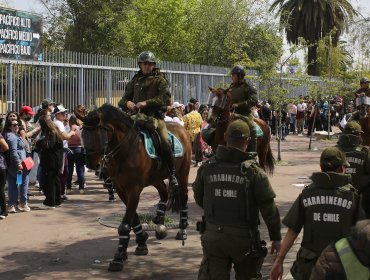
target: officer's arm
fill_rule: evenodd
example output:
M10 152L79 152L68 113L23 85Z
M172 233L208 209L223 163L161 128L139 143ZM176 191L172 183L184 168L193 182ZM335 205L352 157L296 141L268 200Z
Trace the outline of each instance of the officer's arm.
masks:
M155 97L151 99L146 100L147 106L152 107L168 106L171 105L171 95L168 82L164 78L160 78L159 82L158 83L158 95Z
M193 189L194 197L196 204L203 208L203 203L204 189L203 170L203 166L202 166L198 169L197 174L197 175L192 187Z
M124 110L127 110L127 102L133 100L134 92L134 83L132 80L127 84L124 96L121 99L118 103L118 106Z
M269 233L270 240L277 241L281 240L281 228L280 215L275 203L273 199L271 201L259 206L259 209L264 220L267 226Z

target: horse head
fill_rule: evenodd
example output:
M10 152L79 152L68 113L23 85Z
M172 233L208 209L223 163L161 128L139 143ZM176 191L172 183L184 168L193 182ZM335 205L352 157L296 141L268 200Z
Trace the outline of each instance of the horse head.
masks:
M85 116L75 111L76 116L83 122L83 127L81 136L86 155L85 157L86 161L86 166L91 169L98 170L103 159L109 160L110 157L113 157L118 150L116 147L120 147L122 141L121 141L132 127L132 121L130 117L125 115L124 113L117 108L108 104L105 104L97 109L90 112Z
M231 97L230 93L228 89L219 88L215 88L209 87L210 92L209 101L208 103L211 104L210 110L208 116L208 120L206 121L212 122L216 122L216 123L220 121L228 120L230 115Z

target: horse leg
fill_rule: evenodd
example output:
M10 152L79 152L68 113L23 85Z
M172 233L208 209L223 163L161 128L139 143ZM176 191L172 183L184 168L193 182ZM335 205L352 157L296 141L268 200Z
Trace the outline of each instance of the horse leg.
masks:
M165 212L167 208L167 204L168 196L166 184L163 181L158 184L153 185L158 191L160 196L160 200L158 204L157 203L156 215L152 220L155 225L156 223L156 229L155 234L157 239L159 240L164 239L167 235L167 230L164 224L165 220Z
M121 271L123 268L123 261L127 259L127 250L130 238L130 234L132 223L135 219L136 211L139 199L140 192L139 190L131 189L131 193L129 198L126 190L125 192L118 184L117 189L117 193L126 206L126 212L119 227L118 226L119 242L118 247L113 259L110 263L108 269L110 271Z
M135 213L135 216L132 225L133 225L132 228L136 236L136 240L137 246L135 250L135 255L146 255L148 254L148 250L146 242L149 237L149 234L145 231L144 231L140 222L139 217L137 213Z
M188 211L187 202L182 208L180 211L180 217L179 228L180 228L176 235L176 240L186 240L187 238L187 231L186 229L189 224L188 223Z
M127 258L127 248L129 243L130 237L131 226L127 221L124 217L118 229L119 239L119 244L116 252L113 259L110 263L108 269L108 270L113 272L120 271L123 269L123 261L128 259Z
M188 191L187 187L188 181L188 175L181 175L183 176L178 176L180 179L180 185L182 193L180 195L181 200L180 203L181 207L180 214L179 231L177 232L176 239L179 240L186 240L187 238L187 233L186 229L189 224L188 221L188 208L187 204L188 198Z

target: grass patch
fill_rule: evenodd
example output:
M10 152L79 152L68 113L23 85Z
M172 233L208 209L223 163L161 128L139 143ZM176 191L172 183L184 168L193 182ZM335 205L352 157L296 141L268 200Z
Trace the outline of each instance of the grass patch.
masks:
M292 161L283 160L279 161L276 161L276 165L279 166L292 166L296 165L296 162Z

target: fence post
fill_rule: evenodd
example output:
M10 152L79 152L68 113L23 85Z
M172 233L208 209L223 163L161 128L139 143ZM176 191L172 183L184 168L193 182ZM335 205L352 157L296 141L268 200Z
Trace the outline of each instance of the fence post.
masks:
M79 84L78 89L79 87L78 95L79 93L78 100L79 104L84 105L84 96L85 94L84 89L85 91L84 84L84 68L80 67L82 68L79 68Z
M202 84L202 75L199 75L198 78L198 83L196 95L196 99L200 102L201 102L201 98Z
M47 84L46 93L46 97L51 99L51 87L52 87L51 83L52 79L52 75L51 72L52 68L53 67L49 66L47 68L47 81L46 86Z
M112 93L112 71L110 68L107 72L107 81L106 79L107 85L107 98L106 103L110 104L111 103Z
M12 111L13 109L13 104L15 103L13 93L13 86L12 81L13 77L12 73L13 67L12 63L9 63L7 66L8 73L7 78L7 84L8 88L7 95L7 111Z

